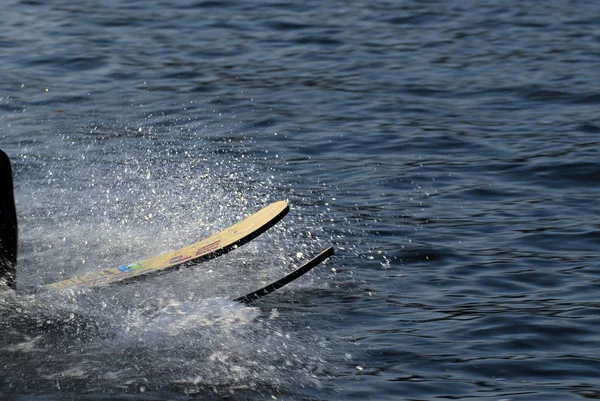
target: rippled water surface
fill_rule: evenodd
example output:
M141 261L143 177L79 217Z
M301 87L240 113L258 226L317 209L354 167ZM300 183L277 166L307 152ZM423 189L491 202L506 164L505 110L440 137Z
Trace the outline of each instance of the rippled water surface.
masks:
M429 400L434 399L535 400L600 399L600 264L597 257L600 246L600 3L591 1L308 1L292 3L266 0L230 1L12 1L4 4L0 13L0 146L13 159L21 244L18 284L24 289L177 248L220 230L274 200L287 199L291 205L290 215L267 234L227 255L195 267L127 285L76 294L18 292L1 294L0 377L2 400L153 400L180 399ZM337 256L290 286L246 308L229 300L278 278L331 243L337 247Z

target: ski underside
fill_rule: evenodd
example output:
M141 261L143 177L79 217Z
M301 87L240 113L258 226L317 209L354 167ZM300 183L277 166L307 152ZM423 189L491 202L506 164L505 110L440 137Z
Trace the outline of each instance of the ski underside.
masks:
M45 288L53 290L77 289L103 287L110 284L131 281L145 276L163 273L170 270L203 262L225 254L259 236L280 221L289 212L289 205L284 201L280 201L271 204L241 221L203 240L180 249L149 258L133 263L105 269L46 285ZM333 254L333 248L330 247L286 276L260 289L234 300L247 304L270 293L296 279L316 266Z

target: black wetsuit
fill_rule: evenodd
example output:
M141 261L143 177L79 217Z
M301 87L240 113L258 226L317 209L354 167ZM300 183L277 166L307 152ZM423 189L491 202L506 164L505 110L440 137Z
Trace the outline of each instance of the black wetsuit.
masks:
M0 149L0 280L4 280L10 287L15 288L18 238L18 229L13 190L13 181L12 172L9 157Z

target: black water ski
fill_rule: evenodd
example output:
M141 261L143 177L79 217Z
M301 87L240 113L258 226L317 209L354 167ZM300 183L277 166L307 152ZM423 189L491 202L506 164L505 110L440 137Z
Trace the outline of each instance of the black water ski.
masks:
M234 299L234 301L248 304L269 294L293 281L309 271L321 263L334 254L334 247L329 247L317 256L289 274L279 280L272 283L258 290L238 298Z

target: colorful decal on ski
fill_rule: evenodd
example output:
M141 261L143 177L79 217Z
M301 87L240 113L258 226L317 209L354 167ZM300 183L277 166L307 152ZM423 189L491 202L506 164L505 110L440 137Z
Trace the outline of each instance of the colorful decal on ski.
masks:
M218 249L220 241L218 240L211 244L201 247L196 250L195 254L191 255L187 255L183 254L182 255L178 255L170 259L168 263L172 265L179 264L192 259L199 257L217 249Z
M141 269L141 265L137 264L130 264L128 265L123 265L118 267L118 271L119 270L122 272L128 273L132 271Z

